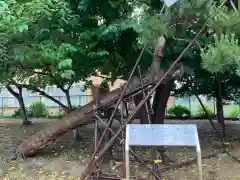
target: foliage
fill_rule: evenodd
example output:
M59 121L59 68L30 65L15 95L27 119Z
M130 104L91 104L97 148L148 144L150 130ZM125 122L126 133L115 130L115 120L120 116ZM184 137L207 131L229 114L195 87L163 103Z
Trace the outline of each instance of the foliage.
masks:
M179 117L179 118L182 117L189 117L191 116L191 112L190 112L189 108L181 105L176 105L168 109L168 116Z
M48 95L42 89L49 85L55 85L61 89L64 93L68 92L73 83L79 81L82 77L76 75L73 66L76 55L81 49L78 44L78 38L76 29L80 27L76 14L74 14L68 2L61 0L60 1L52 0L45 1L39 0L26 1L10 2L0 16L0 26L1 40L0 47L3 47L1 51L5 58L1 58L1 69L0 67L1 82L11 84L13 79L18 83L18 85L33 91L42 92L42 95ZM55 101L59 101L56 98Z
M142 28L140 28L140 40L146 44L146 46L151 47L153 48L157 38L163 34L166 34L171 32L168 25L168 21L165 18L158 14L152 15L150 15L146 14L145 16L144 14L141 20L141 24Z
M56 85L64 91L69 89L72 84L80 80L86 81L87 77L94 74L98 71L111 77L107 80L113 81L117 78L122 77L127 77L132 66L140 50L138 46L136 27L130 17L132 11L128 2L120 3L107 2L101 3L94 0L90 0L82 2L78 5L61 0L50 0L46 1L38 0L32 0L28 1L21 1L9 4L9 8L4 12L0 18L0 29L3 46L6 47L5 52L8 56L7 62L2 65L9 64L4 73L8 75L10 71L13 77L19 82L26 83L38 88L43 88L49 85ZM78 7L71 8L76 5ZM147 56L148 59L152 56Z
M191 71L186 71L183 77L178 81L181 87L175 87L174 94L179 96L192 95L204 95L208 97L216 97L218 89L216 81L216 73L221 75L222 92L223 100L225 101L232 100L238 103L239 91L239 51L239 45L238 41L239 37L239 28L237 28L239 24L239 10L232 10L229 6L226 10L226 6L220 7L215 3L209 1L206 12L202 13L203 17L207 22L206 27L200 36L197 41L200 46L190 53L184 59L184 66L189 67ZM199 19L200 24L204 22ZM229 21L230 18L233 21Z
M200 29L206 20L206 27L193 46L183 55L183 63L185 76L179 79L183 87L174 90L176 94L200 94L211 96L216 96L215 73L220 72L228 73L223 78L224 99L237 99L235 94L240 94L238 89L239 85L238 77L239 67L239 49L238 45L240 17L238 11L233 11L219 6L219 2L198 0L186 1L179 1L170 8L166 8L160 13L163 2L155 0L151 1L131 0L102 1L96 0L75 1L53 0L28 0L5 4L0 8L1 58L0 76L7 81L13 78L22 83L27 83L36 88L43 88L49 85L56 85L66 92L73 83L81 80L88 83L87 78L99 72L107 77L104 82L112 82L118 78L127 78L143 46L147 46L140 63L141 69L145 72L151 63L154 44L159 35L165 35L167 41L163 59L161 63L162 68L168 68Z
M177 80L179 86L175 86L172 95L182 97L191 95L195 96L196 95L203 95L209 98L216 98L218 89L219 89L216 79L216 75L214 72L214 74L202 68L201 63L202 65L201 57L198 58L200 59L192 59L192 62L193 60L195 64L194 66L193 73L189 74L185 73L181 78ZM240 83L238 74L236 74L233 67L231 67L233 71L225 71L224 73L220 73L221 78L222 94L223 102L231 101L234 102L238 103L239 101L240 93L239 89Z
M240 55L240 49L238 40L240 33L239 29L240 17L239 10L234 9L232 10L227 9L225 6L221 7L213 6L210 12L211 18L209 18L207 23L208 29L208 34L212 36L212 38L208 38L209 42L201 51L201 55L203 62L203 68L207 69L208 71L212 73L230 71L239 71Z
M71 39L66 41L67 38L72 35L64 33L67 29L75 24L74 21L75 16L73 16L68 6L68 4L63 1L50 0L48 1L34 0L22 3L14 3L8 11L2 15L0 22L1 26L1 32L4 32L5 36L9 46L8 51L12 56L10 60L12 59L11 64L16 66L20 66L30 74L30 69L38 68L38 71L51 74L56 78L72 78L72 74L71 67L72 63L71 54L77 50L71 43ZM14 23L18 24L13 25Z
M228 115L230 117L240 117L240 108L235 106L231 109L231 110Z
M66 112L63 108L60 108L57 114L58 117L60 118L64 117L67 113Z
M202 107L200 106L201 105L197 106L196 111L192 114L196 117L202 117L200 118L206 117L206 114ZM206 108L208 115L208 116L212 117L216 116L215 115L212 109L205 105L203 106Z
M22 113L20 108L17 109L17 111L16 109L12 115L12 117L22 117Z
M47 117L49 113L48 112L47 108L41 101L37 101L33 103L29 106L28 111L28 113L29 117Z
M64 117L67 113L67 111L61 107L60 106L57 116L60 118ZM79 107L80 106L72 106L73 110Z
M239 67L240 50L239 43L234 34L228 35L221 34L219 38L215 33L214 36L214 44L209 44L206 48L201 51L201 55L203 60L203 68L207 69L209 71L214 73L221 72L223 73L224 71L229 69L230 67L234 65L238 65Z
M239 35L239 26L240 18L239 20L240 15L239 14L239 10L231 7L224 6L220 7L215 4L214 4L210 10L209 13L210 18L209 18L207 22L207 26L210 28L208 30L211 34L211 32L216 33L219 35L224 34L229 34L233 33Z

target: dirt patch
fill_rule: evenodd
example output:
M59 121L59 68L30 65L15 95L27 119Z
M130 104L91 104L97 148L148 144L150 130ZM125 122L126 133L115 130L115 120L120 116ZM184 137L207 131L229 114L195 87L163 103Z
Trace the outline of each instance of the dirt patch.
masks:
M82 129L81 133L83 138L81 142L74 142L72 131L60 138L53 144L35 157L24 159L26 160L10 161L7 160L8 153L18 144L23 140L49 124L49 122L45 121L36 120L33 125L26 128L20 128L20 121L15 119L7 120L5 119L0 121L0 178L2 180L21 180L32 179L36 180L69 179L79 179L92 153L93 147L93 143L92 139L93 135L93 130L92 125ZM219 143L214 132L211 128L208 122L203 120L199 121L180 121L170 120L166 123L194 123L198 126L203 158L203 172L205 180L240 180L240 164L227 155L220 152L218 147ZM197 180L197 174L196 163L190 163L184 166L178 165L195 158L196 155L193 149L167 148L167 154L173 162L171 162L164 166L162 164L163 174L167 180ZM227 139L229 142L228 150L233 155L240 159L240 143L236 140L240 138L240 124L237 122L229 122L227 125ZM102 168L106 172L122 175L123 169L121 162L118 159L122 158L119 152L119 145L114 148L114 159L105 163ZM137 179L153 179L145 169L144 167L132 160L131 163L131 171L133 176L137 176ZM142 159L151 161L149 149L141 149L135 148L136 151ZM165 167L169 170L164 170Z

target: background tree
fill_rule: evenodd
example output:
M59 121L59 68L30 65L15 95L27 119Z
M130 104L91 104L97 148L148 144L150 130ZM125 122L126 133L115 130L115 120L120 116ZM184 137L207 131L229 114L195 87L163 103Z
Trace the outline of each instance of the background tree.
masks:
M76 18L72 13L67 3L63 1L49 1L45 2L36 0L36 1L26 1L15 3L10 3L2 14L0 22L3 42L7 55L7 59L9 67L17 69L19 74L17 75L19 80L17 86L37 92L53 101L68 111L72 109L72 106L69 94L69 90L72 84L78 81L78 77L74 73L72 69L72 59L74 54L79 50L77 46L77 36L73 29L79 27ZM61 89L66 95L67 101L67 105L63 104L55 98L49 95L43 90L47 85L55 85ZM45 9L48 8L48 13Z
M22 94L22 87L16 85L15 82L14 77L15 77L17 72L18 72L16 68L13 68L9 66L8 61L8 55L7 48L5 45L7 44L7 40L4 35L2 37L1 35L0 52L1 66L0 70L1 84L6 86L7 90L17 99L21 110L21 114L23 119L22 125L27 125L31 123L28 119L27 111L25 106ZM5 17L5 13L8 12L9 12L9 8L8 3L4 1L0 1L0 15L1 19L4 19ZM13 87L14 85L15 87L15 88Z

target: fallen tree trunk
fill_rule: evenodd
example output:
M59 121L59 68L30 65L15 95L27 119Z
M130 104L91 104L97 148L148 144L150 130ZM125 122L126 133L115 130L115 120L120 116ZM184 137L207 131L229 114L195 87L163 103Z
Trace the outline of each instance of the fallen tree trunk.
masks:
M86 115L86 113L94 108L95 102L94 100L86 105L79 108L73 111L68 114L60 121L56 121L44 129L38 132L29 138L23 141L16 149L15 155L19 156L27 156L32 155L54 142L56 138L66 133L70 130L89 124L93 123L92 115L91 113ZM101 104L103 104L110 101L116 97L120 97L121 89L117 89L108 93L100 100ZM139 79L134 77L132 82L131 83L132 85L127 90L127 92L141 85ZM145 82L148 82L152 79L145 79ZM11 157L14 158L16 157Z
M60 121L56 121L47 127L25 140L17 147L15 151L10 158L13 159L19 157L19 156L24 157L35 154L52 143L60 136L75 128L89 124L93 123L92 114L85 114L90 111L94 108L95 102L93 101L73 111L68 114ZM162 77L164 73L164 70L160 69L160 65L162 58L162 50L165 44L165 40L164 37L160 37L158 40L155 48L154 57L152 64L147 72L143 77L143 84L146 84ZM100 98L100 104L104 104L109 102L115 98L119 97L121 93L121 89L117 89L110 92L105 95L105 96ZM126 93L132 91L132 90L141 86L141 83L139 77L134 76L130 82L126 90Z

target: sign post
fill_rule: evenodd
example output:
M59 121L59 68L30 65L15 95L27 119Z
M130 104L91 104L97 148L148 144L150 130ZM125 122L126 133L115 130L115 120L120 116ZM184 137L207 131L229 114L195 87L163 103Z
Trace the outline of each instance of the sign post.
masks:
M126 180L130 180L130 171L129 148L132 146L140 146L144 147L159 146L184 147L195 147L197 154L197 164L198 170L199 180L203 180L202 169L202 164L201 151L198 134L196 125L192 124L135 124L128 124L126 128L125 154L126 176Z

